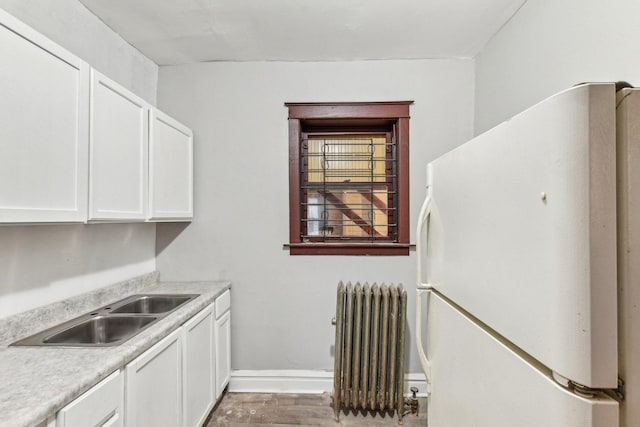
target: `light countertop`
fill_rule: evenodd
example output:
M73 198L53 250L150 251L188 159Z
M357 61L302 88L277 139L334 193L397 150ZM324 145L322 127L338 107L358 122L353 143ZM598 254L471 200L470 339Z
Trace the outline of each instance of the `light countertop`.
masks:
M44 422L59 410L106 377L124 366L184 323L198 312L210 304L230 286L230 282L165 282L153 283L157 275L151 275L118 284L105 290L93 292L0 321L0 427L32 427ZM8 347L9 343L56 324L136 293L167 293L171 294L192 293L201 295L188 302L137 335L118 346L93 348L49 347Z

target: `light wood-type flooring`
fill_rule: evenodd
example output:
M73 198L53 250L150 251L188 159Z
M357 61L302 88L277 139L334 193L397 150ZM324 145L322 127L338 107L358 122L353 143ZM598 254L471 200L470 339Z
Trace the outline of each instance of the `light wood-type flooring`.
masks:
M398 417L394 415L357 411L340 412L340 421L336 423L329 394L316 395L304 394L266 394L244 393L226 393L212 413L205 427L223 426L230 427L243 427L247 425L260 426L325 426L329 427L346 426L398 426ZM426 413L426 399L421 397L418 417L410 414L405 416L403 426L410 427L419 426L423 427L427 426Z

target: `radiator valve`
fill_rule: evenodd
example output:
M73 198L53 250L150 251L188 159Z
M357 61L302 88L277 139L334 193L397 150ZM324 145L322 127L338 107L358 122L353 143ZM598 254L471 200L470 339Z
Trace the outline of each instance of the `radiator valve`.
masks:
M418 387L411 387L410 390L412 392L412 396L409 399L409 404L411 413L414 417L418 415L419 407L419 402L417 398Z

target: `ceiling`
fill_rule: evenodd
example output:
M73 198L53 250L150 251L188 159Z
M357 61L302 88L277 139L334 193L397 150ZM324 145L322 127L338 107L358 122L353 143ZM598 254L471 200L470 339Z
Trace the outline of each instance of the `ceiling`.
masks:
M326 61L351 60L473 57L496 32L507 22L526 0L79 0L89 9L126 40L159 65L164 65L211 61Z

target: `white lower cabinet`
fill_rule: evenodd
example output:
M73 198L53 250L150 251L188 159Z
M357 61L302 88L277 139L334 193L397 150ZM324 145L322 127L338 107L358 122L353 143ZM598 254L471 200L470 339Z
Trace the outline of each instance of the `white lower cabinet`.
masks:
M215 326L216 367L216 400L220 397L225 388L229 382L231 370L230 339L231 332L230 327L230 291L227 291L215 300L216 315Z
M44 425L51 427L201 427L230 380L230 292L227 290L211 304L190 319L180 328L170 334L124 367L108 377L58 412L57 417L48 420Z
M215 402L215 359L214 336L214 305L212 304L196 315L182 327L183 341L183 415L184 427L199 427L204 423Z
M179 329L169 335L126 366L125 370L126 382L125 425L131 427L153 426L158 427L182 427L181 410L182 369L181 344L181 330Z
M120 427L124 426L123 420L124 416L123 410L124 406L124 376L120 370L118 370L65 407L58 412L56 423L56 427Z

